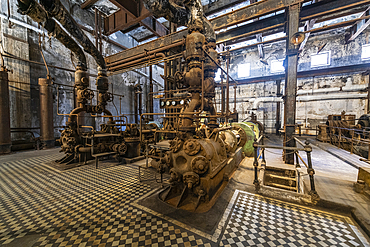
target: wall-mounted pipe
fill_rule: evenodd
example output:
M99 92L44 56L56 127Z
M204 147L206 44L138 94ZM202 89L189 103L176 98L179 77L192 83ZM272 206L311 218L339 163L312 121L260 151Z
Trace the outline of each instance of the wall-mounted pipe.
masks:
M367 98L367 93L357 94L346 94L344 95L340 93L339 93L334 94L313 95L301 95L297 97L296 102L307 102L311 101L330 100L337 100L352 99L356 99ZM257 98L249 99L248 101L253 104L252 109L258 109L260 103L266 103L283 102L283 99L280 97L259 97L261 98Z
M53 36L61 42L64 46L72 51L75 55L80 65L81 66L86 69L87 67L85 54L79 46L52 18L49 18L47 14L40 4L33 0L18 0L18 10L21 14L30 16L32 20L40 24L47 30L49 34Z
M61 3L59 0L40 0L41 5L43 6L50 16L55 18L80 44L84 49L88 53L93 56L97 63L100 68L104 70L106 69L106 64L103 56L102 55L90 40L81 29L77 23L70 14Z

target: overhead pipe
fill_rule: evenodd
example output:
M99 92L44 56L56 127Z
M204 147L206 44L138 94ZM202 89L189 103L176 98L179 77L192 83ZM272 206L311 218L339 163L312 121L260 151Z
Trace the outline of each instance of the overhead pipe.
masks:
M85 69L86 71L87 67L86 58L84 53L80 47L53 19L49 17L45 10L43 9L41 5L34 0L18 0L18 12L24 15L28 15L34 21L41 24L48 32L48 34L53 36L63 44L63 45L74 53L78 61L78 65Z
M160 53L166 50L177 47L181 45L185 44L185 40L180 40L182 41L174 43L170 45L169 45L156 49L143 53L115 62L111 63L108 64L109 70L112 70L111 66L115 66L120 64L124 64L125 67L127 65L123 63L125 63L132 62L130 61L136 60L136 61L141 58L145 57L158 53Z
M356 99L367 98L367 93L359 94L347 94L345 95L338 93L334 94L314 95L310 95L304 96L306 95L301 95L297 97L296 102L307 102L311 101L330 100L337 100L352 99ZM280 97L259 97L261 98L257 98L249 99L248 102L253 103L252 109L258 109L260 103L268 103L283 102L283 99Z
M88 53L93 56L93 57L102 71L106 69L106 64L103 56L102 55L90 40L81 29L75 20L61 3L60 0L40 0L41 5L45 8L49 16L54 17L80 44L84 49ZM30 0L25 0L28 1Z

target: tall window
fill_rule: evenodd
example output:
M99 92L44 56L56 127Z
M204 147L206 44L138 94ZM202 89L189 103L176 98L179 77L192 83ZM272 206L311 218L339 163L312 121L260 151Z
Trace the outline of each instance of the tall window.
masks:
M272 65L270 65L271 73L273 73L284 72L285 70L284 65L283 67L284 59L280 59L282 60L272 60L270 64Z
M238 78L246 78L250 76L250 63L245 63L243 64L239 64L238 67Z
M325 51L327 52L321 52L318 54L312 54L311 57L311 67L318 67L323 66L330 65L330 51Z
M362 52L361 56L362 60L369 60L370 58L370 44L366 44L362 46Z

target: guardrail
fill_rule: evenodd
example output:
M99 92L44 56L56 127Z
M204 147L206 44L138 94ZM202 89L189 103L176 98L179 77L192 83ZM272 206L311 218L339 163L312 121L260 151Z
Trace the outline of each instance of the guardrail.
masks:
M357 146L361 145L368 148L368 161L370 158L370 131L363 129L350 128L330 126L326 126L327 130L326 132L329 140L328 142L340 148L345 149L351 152L351 153L355 153L354 147ZM316 135L316 139L318 139L318 135L317 133ZM349 146L344 146L347 145ZM318 133L318 129L317 132Z
M258 167L259 163L258 161L262 155L261 166L266 166L265 153L265 149L276 149L289 150L294 152L296 160L297 167L300 167L299 159L306 166L308 174L310 178L310 185L311 189L309 194L313 196L317 196L317 193L315 187L314 177L315 171L312 166L312 161L311 156L312 148L308 142L302 143L298 138L294 137L295 141L302 146L302 148L296 147L289 147L269 145L264 145L264 135L261 135L257 140L256 138L253 145L254 149L254 160L253 164L254 168L254 181L253 183L257 192L260 188L260 182L258 179ZM306 152L307 158L307 164L300 155L298 151L302 151ZM258 149L261 148L261 152L258 155Z

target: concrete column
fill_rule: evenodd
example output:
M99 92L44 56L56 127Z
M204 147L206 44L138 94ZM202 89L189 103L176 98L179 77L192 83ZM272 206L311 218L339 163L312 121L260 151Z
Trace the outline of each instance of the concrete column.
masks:
M0 70L0 154L4 154L12 152L11 151L11 139L10 118L10 111L9 92L9 88L8 73L5 67L1 67Z
M289 6L288 14L287 31L286 51L285 68L285 86L284 109L284 119L285 127L284 146L291 147L297 146L293 137L295 130L296 104L297 82L297 72L298 50L298 46L291 43L291 39L294 34L298 32L299 24L300 3L295 5ZM290 150L285 153L285 163L290 164L294 164L294 155Z
M52 92L51 79L45 78L39 78L38 82L39 86L40 100L40 125L41 137L44 144L46 148L50 148L55 146L54 130L53 115L53 97Z

